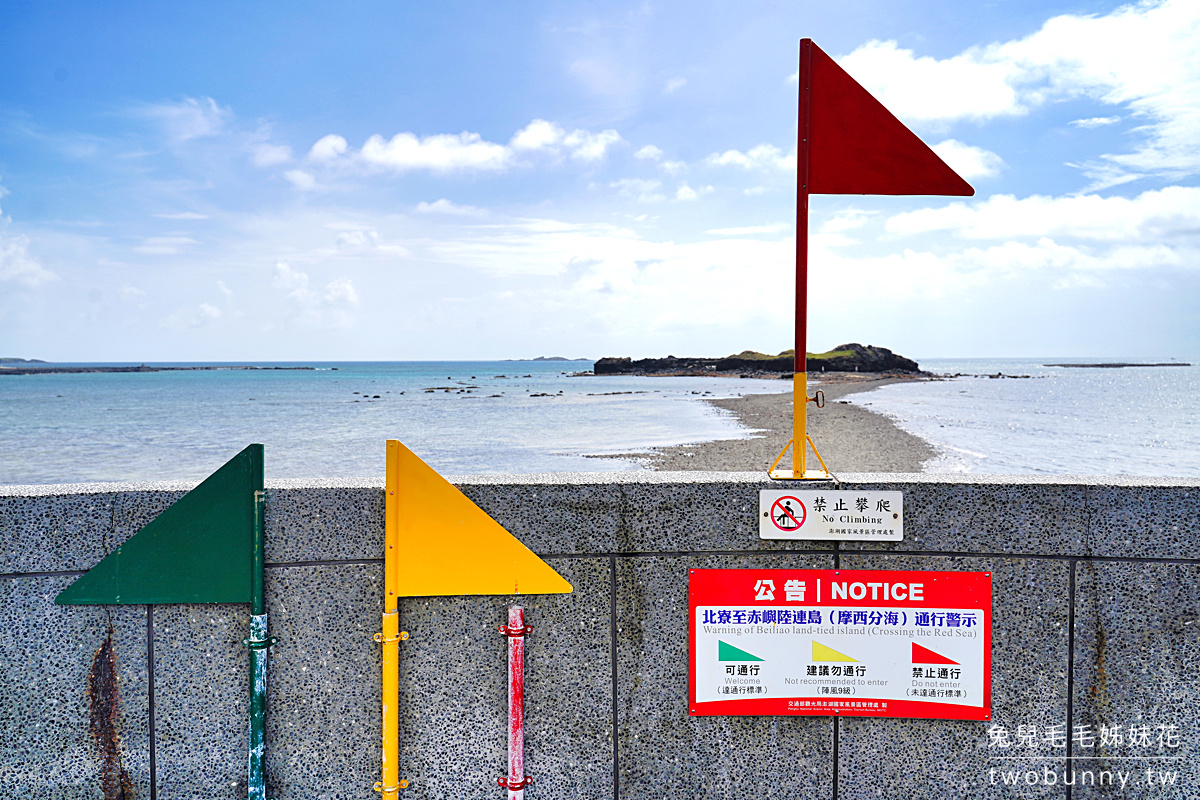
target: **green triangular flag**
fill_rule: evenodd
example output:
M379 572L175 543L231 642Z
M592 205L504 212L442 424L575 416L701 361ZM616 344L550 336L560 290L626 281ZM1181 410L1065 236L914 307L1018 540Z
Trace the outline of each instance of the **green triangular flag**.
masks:
M765 659L760 658L718 639L719 644L718 653L718 657L719 661L762 661Z
M56 604L251 603L255 516L255 493L264 490L263 445L253 443L155 518L57 596Z

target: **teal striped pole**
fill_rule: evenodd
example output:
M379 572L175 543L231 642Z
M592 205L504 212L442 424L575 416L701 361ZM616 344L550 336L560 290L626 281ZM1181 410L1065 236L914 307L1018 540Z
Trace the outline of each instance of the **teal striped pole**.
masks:
M245 642L250 651L249 741L248 756L248 800L266 800L265 777L265 719L268 649L275 641L267 636L268 627L264 591L264 527L265 493L261 474L254 498L254 543L253 550L250 636Z

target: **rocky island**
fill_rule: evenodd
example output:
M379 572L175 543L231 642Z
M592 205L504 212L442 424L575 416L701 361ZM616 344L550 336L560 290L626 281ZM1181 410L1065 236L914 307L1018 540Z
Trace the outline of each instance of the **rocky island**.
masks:
M659 359L603 358L594 363L593 372L596 376L617 374L660 376L711 375L741 375L749 377L790 377L794 370L794 350L786 350L774 356L747 350L724 358L681 358L670 355ZM808 353L806 361L808 373L835 372L886 373L921 374L917 362L896 354L886 348L849 342L821 354Z

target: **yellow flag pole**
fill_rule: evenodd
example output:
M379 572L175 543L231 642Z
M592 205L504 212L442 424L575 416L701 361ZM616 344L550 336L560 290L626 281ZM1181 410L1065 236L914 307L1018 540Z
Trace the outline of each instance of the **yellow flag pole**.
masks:
M398 614L399 570L399 495L400 470L398 466L400 454L400 442L388 440L386 453L385 514L384 604L381 633L374 636L382 645L382 781L375 784L375 789L390 800L398 797L399 789L407 787L407 781L399 780L399 641L407 638L407 632L400 632Z
M807 445L806 415L807 405L807 371L796 371L793 378L793 438L792 457L793 477L802 478L806 477Z

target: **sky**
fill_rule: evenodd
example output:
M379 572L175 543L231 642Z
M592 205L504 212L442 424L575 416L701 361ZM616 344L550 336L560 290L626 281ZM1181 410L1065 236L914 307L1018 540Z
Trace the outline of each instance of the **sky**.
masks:
M774 353L793 346L798 41L809 36L975 187L975 197L814 196L811 201L808 345L815 352L856 340L917 358L1026 356L1195 357L1200 349L1200 2L1172 0L1125 5L1091 0L844 0L840 2L524 2L100 3L15 0L0 11L0 356L66 361L427 360L627 356L721 356L747 349Z

